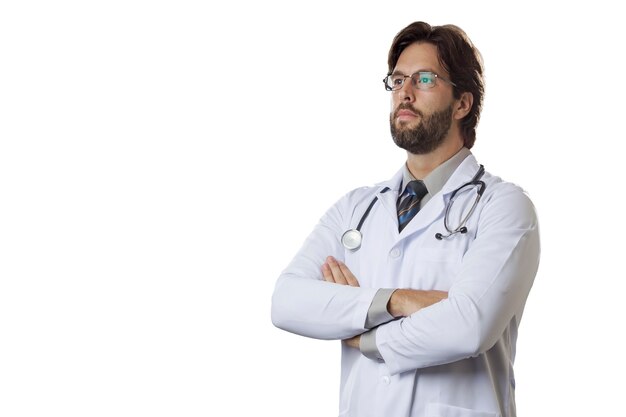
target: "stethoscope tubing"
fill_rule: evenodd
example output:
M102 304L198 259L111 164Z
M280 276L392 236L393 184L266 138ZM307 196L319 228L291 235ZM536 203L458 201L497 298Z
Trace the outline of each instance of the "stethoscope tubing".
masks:
M472 180L462 185L453 191L446 206L446 209L444 215L444 226L448 234L444 235L441 233L435 233L435 239L440 240L450 237L458 233L464 234L467 233L467 227L465 225L475 210L484 192L486 185L480 178L484 175L484 166L481 164L478 171L472 179ZM479 186L476 198L470 210L455 229L451 229L448 224L448 215L453 202L457 193L468 186L475 186Z
M378 200L378 196L375 196L362 216L356 228L357 229L349 229L344 232L341 238L341 241L344 247L349 250L354 251L358 250L360 248L363 236L360 231L371 210L375 204ZM390 189L386 187L380 192L383 193Z
M448 232L447 236L440 233L435 234L435 239L440 240L445 239L459 233L463 234L467 232L465 225L475 210L486 188L486 184L480 180L484 174L485 170L483 165L481 164L478 171L472 179L472 180L462 185L453 191L446 206L444 217L444 226ZM478 185L479 189L477 193L477 197L472 207L466 216L462 220L459 226L454 229L450 229L448 225L448 214L454 198L459 191L470 185ZM349 229L344 232L341 238L341 242L345 248L352 251L357 251L360 247L362 242L363 236L361 229L371 210L378 200L378 196L375 196L360 219L356 229ZM380 192L383 193L389 191L387 187Z

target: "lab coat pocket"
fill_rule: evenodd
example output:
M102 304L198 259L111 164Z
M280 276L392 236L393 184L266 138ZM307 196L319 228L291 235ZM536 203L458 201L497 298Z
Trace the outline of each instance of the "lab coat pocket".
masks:
M500 413L487 412L474 410L440 403L431 403L427 405L426 412L426 417L501 417Z
M415 250L414 264L413 268L413 281L412 279L413 288L417 288L427 290L431 289L446 290L452 285L454 278L461 269L462 254L456 251L445 251L438 248L426 247L420 247Z

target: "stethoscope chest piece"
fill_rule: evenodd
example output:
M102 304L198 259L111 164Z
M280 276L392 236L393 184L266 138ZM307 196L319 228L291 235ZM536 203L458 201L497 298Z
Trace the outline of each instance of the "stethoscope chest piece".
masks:
M345 231L341 238L341 243L346 249L354 251L360 248L362 241L362 235L360 231L355 229L350 229Z

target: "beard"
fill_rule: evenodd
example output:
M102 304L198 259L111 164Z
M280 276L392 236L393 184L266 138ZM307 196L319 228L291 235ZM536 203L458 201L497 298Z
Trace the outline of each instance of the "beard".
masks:
M453 110L452 105L441 111L435 112L427 117L421 112L414 108L409 104L401 104L390 116L390 125L392 138L397 146L413 154L426 154L431 152L441 145L450 129L452 124L452 117ZM415 127L409 129L406 122L400 122L399 127L394 123L398 110L407 109L418 115L420 119Z

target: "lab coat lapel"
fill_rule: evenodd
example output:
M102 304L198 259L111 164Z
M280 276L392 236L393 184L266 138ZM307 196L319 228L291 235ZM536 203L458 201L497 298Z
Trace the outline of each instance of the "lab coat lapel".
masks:
M403 177L403 171L401 168L391 179L379 184L380 188L376 195L377 196L382 207L384 208L388 215L394 219L397 227L397 201L399 194L399 190ZM388 191L381 192L386 189ZM396 226L396 234L398 232Z
M400 234L400 238L405 238L428 227L434 222L444 216L445 206L453 191L462 185L470 181L479 169L476 159L473 155L469 155L454 172L444 186L441 191L434 195L426 205L421 209Z

